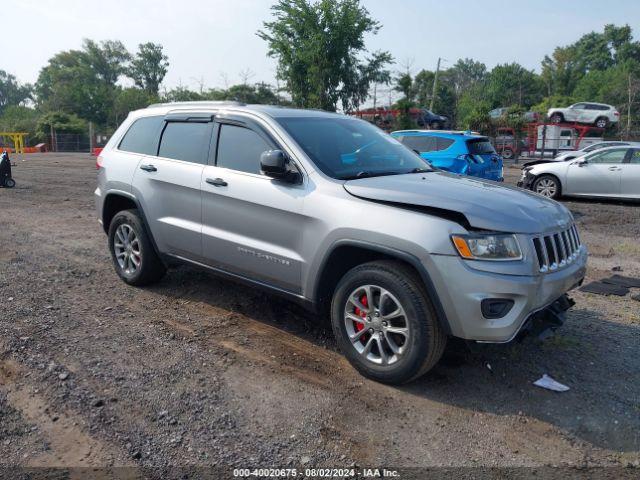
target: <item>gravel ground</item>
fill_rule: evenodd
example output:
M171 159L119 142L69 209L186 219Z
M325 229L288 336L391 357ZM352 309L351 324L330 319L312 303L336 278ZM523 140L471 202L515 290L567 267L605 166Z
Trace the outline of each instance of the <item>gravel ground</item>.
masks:
M509 346L485 346L471 351L453 341L439 366L414 384L397 388L377 384L360 377L336 351L328 322L280 299L188 267L172 270L159 285L143 289L130 288L118 279L112 268L104 234L94 217L92 193L95 186L95 162L87 155L33 154L13 168L18 187L0 192L0 466L152 467L166 469L176 466L266 467L350 466L441 467L639 466L640 462L639 302L627 297L605 297L575 291L576 304L559 334L543 342L529 340ZM591 255L587 280L600 279L619 266L623 274L640 276L640 205L613 202L569 201ZM546 391L531 384L545 372L572 388L564 394ZM507 168L507 183L515 183L519 170Z

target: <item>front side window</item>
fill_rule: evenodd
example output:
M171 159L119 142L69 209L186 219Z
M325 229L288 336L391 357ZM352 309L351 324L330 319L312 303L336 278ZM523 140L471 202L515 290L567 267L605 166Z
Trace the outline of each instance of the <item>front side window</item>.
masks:
M629 162L632 164L640 164L640 149L634 149L631 154Z
M318 168L327 176L338 179L349 179L370 176L390 175L433 170L427 162L397 140L371 124L360 120L346 117L297 117L275 118L278 122L297 143Z
M149 155L156 155L158 146L158 139L161 126L164 120L164 116L154 116L152 117L144 117L137 120L132 124L122 139L118 147L120 150L128 152Z
M211 138L211 123L185 122L168 122L163 132L158 155L167 158L203 164L207 164L208 151Z
M598 164L619 164L623 163L625 157L628 149L614 149L603 152L599 152L595 153L590 156L586 157L589 163Z
M249 173L260 174L260 158L262 153L272 148L259 134L245 127L227 124L222 124L220 130L218 143L217 160L216 165L222 167Z

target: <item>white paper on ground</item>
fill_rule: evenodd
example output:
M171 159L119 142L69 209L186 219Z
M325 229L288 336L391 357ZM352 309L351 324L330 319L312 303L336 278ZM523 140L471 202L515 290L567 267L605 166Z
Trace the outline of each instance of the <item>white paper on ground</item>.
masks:
M558 382L546 374L544 374L541 378L534 382L533 384L539 387L558 392L564 392L569 390L569 387Z

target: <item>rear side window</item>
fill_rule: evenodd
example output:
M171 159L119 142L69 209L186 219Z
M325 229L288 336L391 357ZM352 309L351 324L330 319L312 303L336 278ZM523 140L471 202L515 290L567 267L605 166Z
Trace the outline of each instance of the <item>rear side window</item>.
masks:
M195 163L206 164L211 137L211 123L185 122L168 122L163 132L158 156L167 158L186 161Z
M477 139L473 140L467 140L467 146L470 154L474 155L477 154L492 154L496 153L494 148L492 144L486 139Z
M135 121L130 127L121 141L118 148L121 150L129 152L150 155L156 155L157 151L159 133L164 117L159 116L141 118Z
M218 144L217 161L216 165L222 167L249 173L260 174L260 157L263 152L273 148L257 133L247 128L239 126L226 124L222 124L220 130Z
M640 149L633 149L630 157L629 163L634 164L640 164Z
M437 138L437 150L442 151L440 150L445 150L451 146L454 142L454 140L446 138L438 137Z
M413 150L417 150L419 152L428 152L436 150L437 148L436 138L428 136L405 136L399 138L400 142L409 148Z

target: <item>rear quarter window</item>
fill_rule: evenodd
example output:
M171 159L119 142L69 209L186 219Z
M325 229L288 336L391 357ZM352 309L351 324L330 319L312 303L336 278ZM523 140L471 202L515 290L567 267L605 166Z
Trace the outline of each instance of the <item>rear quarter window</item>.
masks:
M124 151L134 153L149 155L156 155L157 151L160 131L164 118L163 116L155 116L151 117L144 117L137 120L131 125L120 142L118 149Z
M494 148L492 144L486 139L474 139L472 140L467 140L467 146L469 153L474 155L476 154L480 155L481 154L492 154L496 153Z

